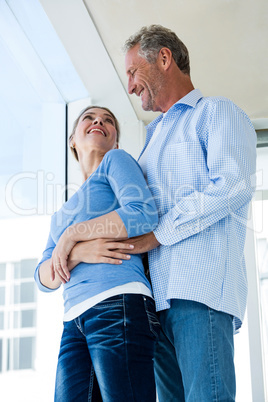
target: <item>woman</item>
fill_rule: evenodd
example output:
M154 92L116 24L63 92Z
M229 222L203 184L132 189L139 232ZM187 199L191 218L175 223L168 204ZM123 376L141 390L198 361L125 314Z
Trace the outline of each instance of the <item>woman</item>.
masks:
M145 276L140 255L127 256L114 250L110 254L116 266L109 264L109 258L98 264L88 256L85 260L78 251L83 242L100 238L123 240L129 237L140 235L153 230L158 220L155 204L147 187L140 168L131 156L122 150L118 150L119 127L116 118L109 109L96 106L92 106L85 109L76 120L70 140L70 145L80 165L84 182L78 191L52 216L50 236L42 259L36 269L35 279L41 291L50 292L64 285L64 326L58 361L55 394L55 401L94 401L101 400L99 393L93 392L94 375L96 375L103 402L147 401L156 401L153 367L154 344L158 333L159 325L156 315L150 285ZM119 242L113 247L125 250L129 246Z

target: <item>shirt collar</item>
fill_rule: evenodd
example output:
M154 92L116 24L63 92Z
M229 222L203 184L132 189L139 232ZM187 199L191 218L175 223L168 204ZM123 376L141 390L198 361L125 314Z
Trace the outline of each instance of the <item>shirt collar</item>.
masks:
M180 105L186 105L194 108L198 102L203 96L200 90L199 89L195 89L191 91L177 102L165 113L167 114L171 109L175 108ZM147 130L149 130L156 127L157 124L162 120L163 116L163 114L161 114L146 126Z
M158 116L151 122L146 126L147 130L153 128L155 128L158 123L162 120L163 116L163 114L161 114Z
M187 105L194 108L198 102L203 96L200 90L198 89L194 89L186 95L173 105L181 105L179 104Z

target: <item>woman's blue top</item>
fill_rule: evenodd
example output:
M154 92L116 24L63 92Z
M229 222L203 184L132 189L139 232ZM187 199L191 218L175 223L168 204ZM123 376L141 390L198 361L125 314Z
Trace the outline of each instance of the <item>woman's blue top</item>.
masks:
M64 230L71 225L98 217L113 211L117 212L123 221L129 237L134 237L152 231L158 223L158 215L155 203L138 164L129 154L122 150L111 150L105 154L104 158L96 170L82 185L79 189L52 217L49 238L41 260L38 265L35 272L35 280L40 290L50 292L54 290L42 285L39 278L39 267L43 262L51 257L56 244ZM63 293L65 313L72 307L81 302L104 291L126 283L136 281L144 283L147 287L151 288L149 283L145 276L141 255L132 255L130 260L123 260L122 264L116 265L103 263L93 264L80 262L71 272L71 277L69 282L65 284ZM95 229L105 237L105 226L97 225Z

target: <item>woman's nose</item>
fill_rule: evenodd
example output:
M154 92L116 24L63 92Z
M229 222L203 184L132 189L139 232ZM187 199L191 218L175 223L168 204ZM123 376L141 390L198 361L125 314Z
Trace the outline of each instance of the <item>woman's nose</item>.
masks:
M93 125L94 124L98 124L103 125L103 122L101 118L97 117L94 119Z

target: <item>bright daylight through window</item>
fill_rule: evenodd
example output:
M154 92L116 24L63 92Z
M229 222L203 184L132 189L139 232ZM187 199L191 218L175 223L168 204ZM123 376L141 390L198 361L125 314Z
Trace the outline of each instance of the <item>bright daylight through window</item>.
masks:
M51 214L65 201L66 105L70 102L88 95L56 33L38 1L2 0L0 4L0 55L1 63L0 86L0 113L2 146L0 150L1 169L0 174L0 193L6 195L0 199L1 250L0 255L0 377L1 401L8 394L8 401L40 401L40 382L43 377L44 401L51 399L47 394L54 386L53 365L57 355L57 336L50 335L50 326L54 324L53 317L46 317L42 305L51 303L51 311L61 315L61 300L57 304L57 297L61 299L61 293L48 301L37 291L33 278L34 269L45 245ZM42 313L42 320L38 318Z

